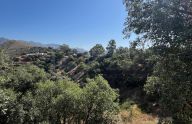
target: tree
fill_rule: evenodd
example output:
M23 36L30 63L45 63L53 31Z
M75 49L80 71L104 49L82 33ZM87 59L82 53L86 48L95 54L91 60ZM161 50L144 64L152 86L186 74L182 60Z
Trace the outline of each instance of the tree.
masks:
M83 121L84 119L85 124L90 124L90 123L94 124L103 123L109 123L108 121L114 120L112 119L114 118L109 115L111 115L110 113L116 112L114 111L118 109L118 96L117 92L110 87L108 83L103 77L99 76L93 79L88 79L88 83L83 90L83 95L82 93L83 101L83 110L84 116Z
M22 65L24 66L19 66L9 70L1 75L4 79L1 83L2 86L6 88L11 88L15 90L16 92L20 92L24 94L25 93L30 90L32 91L35 90L36 85L39 81L46 80L47 80L48 76L43 70L35 66L31 65Z
M190 26L192 23L192 21L189 21L191 17L187 14L180 12L180 10L182 10L186 11L190 10L192 5L190 0L183 1L175 0L159 0L145 1L141 0L137 1L128 0L124 0L124 2L128 12L128 16L126 21L125 24L124 34L128 37L131 33L142 34L143 39L150 39L150 42L155 46L160 46L160 45L165 47L175 47L183 45L187 45L186 44L191 38L187 37L192 33L187 32L190 30ZM171 9L174 8L176 9Z
M121 47L115 50L117 51L114 53L112 57L107 57L100 62L100 66L99 66L101 71L100 71L103 75L104 78L107 79L111 86L115 88L120 88L131 87L129 86L134 87L142 86L144 85L147 78L147 75L150 75L152 71L153 65L151 60L149 60L149 56L148 56L146 51L144 51L137 49L127 48Z
M6 55L4 50L2 49L0 49L0 68L7 67L8 65L9 59L7 55Z
M102 55L103 53L104 55L105 50L103 46L101 44L97 44L92 48L91 49L89 52L91 56L91 57L96 58Z
M105 80L100 76L94 79L88 79L88 83L84 88L80 88L79 85L68 79L61 80L57 82L49 81L42 82L38 84L38 88L36 91L36 95L34 96L35 102L35 107L38 108L38 117L35 119L39 121L37 122L49 122L56 123L54 122L60 123L61 119L64 123L78 123L82 122L85 124L94 123L92 124L103 123L108 123L108 121L112 121L113 120L112 116L115 115L116 110L118 109L118 105L117 101L118 95L116 91L111 88L108 84L106 80Z
M108 48L106 48L108 53L107 53L109 57L110 55L110 57L115 53L116 47L116 41L115 40L111 40L110 42L109 40L109 43L107 47Z
M56 122L57 120L57 113L54 105L55 103L55 96L56 98L59 93L60 93L58 88L56 84L54 83L56 82L48 81L44 81L46 82L41 82L36 86L38 87L36 91L36 94L34 98L35 98L35 107L37 107L39 111L38 114L38 119L37 117L38 122Z
M124 0L125 5L127 9L128 15L125 25L124 33L127 37L132 33L139 35L142 39L146 41L148 40L152 46L156 55L159 57L158 62L154 69L154 74L148 81L145 87L148 93L148 89L154 92L159 93L160 99L160 103L164 111L163 110L162 116L172 116L175 123L192 123L192 108L191 104L192 100L190 89L192 82L192 71L188 68L192 68L191 58L192 42L192 31L192 19L191 12L192 4L191 0ZM171 110L168 112L165 110Z
M60 117L63 119L64 123L70 123L79 122L81 120L80 116L81 118L80 108L82 104L81 99L82 94L82 90L79 86L79 85L68 79L64 79L66 80L59 81L57 85L58 89L60 89L60 93L55 100L55 107L57 111L58 112Z
M66 55L70 55L68 54L72 53L72 50L68 45L64 44L60 46L60 50Z
M0 123L4 124L8 123L6 124L17 123L22 123L23 115L24 114L23 111L22 107L17 101L18 94L13 91L14 90L8 89L2 89L2 86L0 89L0 116L1 120L0 118Z

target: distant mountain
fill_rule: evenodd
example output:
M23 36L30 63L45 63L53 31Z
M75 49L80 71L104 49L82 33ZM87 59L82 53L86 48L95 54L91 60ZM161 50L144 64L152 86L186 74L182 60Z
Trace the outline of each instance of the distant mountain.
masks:
M10 39L8 39L1 37L0 38L0 44L1 44L8 41Z
M19 48L34 47L51 47L56 49L60 47L60 45L56 44L44 44L37 42L31 41L17 40L13 40L1 37L0 38L0 47L9 48L9 49L16 48L16 49ZM88 51L81 48L73 48L76 49L78 53L83 53Z
M32 46L41 47L46 47L59 48L60 45L56 44L43 44L38 42L30 41L24 41L26 42L32 45Z
M80 48L73 48L76 49L78 53L82 53L89 52L87 50Z
M44 44L45 48L46 47L58 48L61 46L57 44Z
M14 40L8 40L3 42L2 40L0 47L7 49L14 49L27 48L34 47L32 45L26 42Z
M59 48L60 45L56 44L43 44L38 42L30 41L18 40L14 40L1 37L0 38L0 45L1 45L6 42L15 41L19 42L20 44L24 43L22 44L27 44L27 46L40 47L51 47L57 49L55 48Z

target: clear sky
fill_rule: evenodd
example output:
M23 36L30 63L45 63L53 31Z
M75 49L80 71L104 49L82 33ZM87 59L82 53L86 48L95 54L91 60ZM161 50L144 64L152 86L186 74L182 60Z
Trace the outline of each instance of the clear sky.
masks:
M110 39L116 39L118 46L128 46L128 40L123 39L124 35L122 34L123 26L126 17L126 13L124 5L122 0L0 0L0 37L22 40L33 41L44 43L67 44L73 47L77 47L81 48L88 49L95 45L97 43L102 43L105 47Z

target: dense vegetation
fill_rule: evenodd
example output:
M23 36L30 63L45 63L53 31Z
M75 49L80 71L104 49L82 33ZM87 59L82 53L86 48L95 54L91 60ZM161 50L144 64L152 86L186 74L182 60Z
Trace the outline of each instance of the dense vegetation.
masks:
M15 49L4 49L9 47L7 46L2 49L0 54L1 60L0 68L1 67L0 85L1 93L1 123L83 123L87 124L94 123L117 123L118 119L118 114L120 109L119 105L124 103L128 97L120 95L129 88L139 88L138 90L144 93L142 89L147 79L147 76L152 74L152 68L155 63L152 57L151 59L153 49L148 49L146 50L137 48L133 43L130 48L124 47L117 48L115 40L110 40L106 50L101 44L96 44L89 52L79 53L76 49L72 49L66 45L62 45L59 49L36 47L16 48L16 54L11 54ZM135 98L129 98L136 102L140 103L140 95ZM129 107L130 105L123 104L125 108Z
M93 79L87 79L86 84L82 89L77 83L66 77L62 79L58 79L53 81L50 74L41 69L36 66L29 64L16 66L9 64L7 59L1 50L1 61L0 68L1 66L0 87L0 119L0 123L20 124L21 123L49 123L83 123L87 124L92 123L112 123L113 121L112 117L118 110L118 91L111 89L107 81L103 77L98 75Z
M173 123L183 124L184 123L192 123L192 96L191 92L192 84L192 73L191 69L192 65L191 57L192 49L192 4L191 0L124 0L125 4L128 11L128 17L126 23L125 22L126 27L124 33L128 36L132 32L133 32L140 36L140 42L146 42L150 43L152 48L154 48L154 52L158 58L156 64L154 68L153 75L149 76L145 89L148 93L152 95L159 96L159 102L163 111L160 116L168 116L173 117Z
M70 124L110 124L119 122L119 113L123 110L129 110L131 106L137 104L144 112L156 114L159 118L159 123L192 124L192 69L192 8L192 2L188 0L123 0L129 14L125 24L124 34L128 37L134 32L139 38L130 43L130 47L121 47L117 48L115 40L110 40L106 49L100 44L97 44L87 52L80 52L76 49L72 49L67 45L62 45L58 48L35 47L30 45L24 45L20 42L14 41L9 41L1 44L0 55L0 123L5 124L46 123L57 124L61 123Z

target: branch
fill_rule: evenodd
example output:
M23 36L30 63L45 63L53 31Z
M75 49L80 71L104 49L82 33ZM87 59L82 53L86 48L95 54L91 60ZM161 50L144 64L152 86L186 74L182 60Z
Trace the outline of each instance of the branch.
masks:
M164 4L161 4L161 8L162 7L173 10L174 11L184 14L191 15L192 17L192 12L191 11L181 10L175 7L170 7Z

